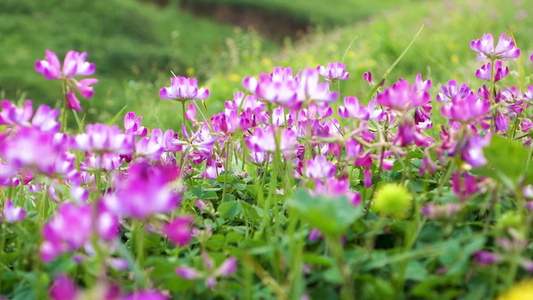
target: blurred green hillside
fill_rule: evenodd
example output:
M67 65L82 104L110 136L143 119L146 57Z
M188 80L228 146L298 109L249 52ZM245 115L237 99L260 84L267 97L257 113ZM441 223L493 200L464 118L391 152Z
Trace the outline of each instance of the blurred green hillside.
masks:
M492 33L496 41L503 32L509 36L508 28L511 29L523 54L522 64L526 71L533 69L528 58L533 51L533 17L525 0L511 3L495 0L458 1L435 1L415 2L377 16L370 21L341 27L331 32L314 35L298 42L278 54L252 64L241 64L234 72L238 74L257 74L261 72L270 72L273 66L288 66L299 69L343 60L351 74L349 81L342 82L341 88L344 94L356 95L363 98L370 89L362 79L363 72L371 71L377 80L404 50L420 27L424 24L424 29L404 58L390 75L388 82L395 81L402 77L413 80L417 73L422 73L424 78L431 77L435 84L444 83L451 79L476 84L481 83L473 75L482 63L476 59L476 53L470 49L470 41L479 38L485 33ZM231 85L232 80L223 79L229 75L221 72L211 80L211 84L222 92L214 94L224 94L240 88L240 79ZM516 59L508 62L511 70L517 70Z
M299 22L311 24L315 26L328 27L336 25L344 25L362 20L375 15L381 11L412 3L416 3L422 1L404 0L382 0L378 1L358 0L332 0L328 1L318 0L294 0L290 1L280 0L268 0L264 1L250 0L181 0L186 6L207 8L216 5L227 5L234 9L242 10L251 9L257 9L267 14L271 14L290 19Z
M82 106L87 109L89 120L106 119L124 106L125 89L124 84L130 81L140 81L153 82L161 73L170 78L170 69L179 74L197 76L204 81L212 70L211 66L227 48L226 39L243 40L249 41L238 46L245 49L277 49L278 46L255 35L244 33L229 25L221 25L204 18L198 18L180 9L177 3L162 9L151 4L128 0L1 0L0 5L0 87L2 98L17 99L24 93L24 97L32 99L37 103L56 104L62 96L59 83L48 81L34 70L35 60L44 58L46 48L55 51L61 61L67 50L88 51L88 61L96 63L96 77L101 81L95 85L95 97L83 101Z
M246 76L271 71L274 66L286 66L298 69L344 60L351 75L349 80L341 83L340 89L343 95L354 95L363 99L371 88L361 78L364 72L371 71L377 80L403 51L420 27L424 25L422 33L404 58L388 78L387 83L391 83L402 77L412 81L418 72L433 80L435 93L450 79L466 82L475 87L482 83L472 75L482 63L476 60L476 53L469 48L470 41L490 32L497 38L510 27L522 51L524 74L531 74L532 64L525 56L533 50L533 13L525 0L511 2L495 0L427 0L377 1L343 0L330 1L310 0L279 1L221 0L216 2L234 7L258 9L277 14L281 18L296 18L315 26L316 30L297 41L289 39L281 46L260 36L258 32L246 32L231 25L219 24L207 15L200 17L187 12L177 0L171 1L166 7L130 0L74 0L67 2L56 0L2 0L0 4L0 45L3 54L0 58L0 90L6 91L3 98L17 99L22 91L37 103L54 103L61 98L59 84L47 81L33 69L34 60L44 58L44 49L50 49L62 56L70 49L89 52L88 60L96 63L99 82L95 87L96 93L92 99L82 102L88 121L106 121L124 106L145 116L144 122L149 126L178 127L182 108L173 102L157 98L159 89L170 84L170 71L183 75L199 78L199 83L211 89L211 97L206 101L210 112L218 112L223 106L222 101L231 98L233 93L242 89L242 79ZM516 59L507 63L511 70L517 70ZM215 0L195 0L195 3L211 4Z

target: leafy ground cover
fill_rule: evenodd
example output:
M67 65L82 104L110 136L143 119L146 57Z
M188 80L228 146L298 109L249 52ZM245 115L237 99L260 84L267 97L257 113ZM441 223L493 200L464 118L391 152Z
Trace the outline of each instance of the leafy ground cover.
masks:
M298 46L279 57L260 58L261 49L247 53L234 44L220 59L221 72L215 72L210 79L162 76L157 70L158 81L131 81L125 88L128 110L113 112L107 124L90 122L82 116L106 79L97 75L101 65L92 63L93 53L39 51L26 71L31 72L61 99L61 110L28 101L2 101L0 147L0 299L122 299L219 298L300 299L529 299L533 293L531 231L533 203L532 147L533 59L526 30L512 19L520 18L523 5L494 6L498 17L489 24L476 17L495 17L474 2L449 4L448 24L436 17L419 32L419 26L398 31L380 18L367 38L358 38L346 55L345 64L327 62L342 60L345 50L331 41L352 42L354 34L347 28ZM423 20L429 4L412 15L390 14L387 20L400 22L409 18ZM445 51L438 47L451 38L437 24L456 29L460 37ZM480 34L472 37L459 24L469 24ZM364 55L378 44L373 64ZM230 41L245 44L255 39L252 35ZM385 33L400 45L387 40L370 44ZM391 66L395 67L382 86L384 72ZM294 68L276 67L280 63Z
M531 281L523 281L532 271L531 233L533 188L531 137L533 88L528 82L531 73L522 71L533 63L533 56L518 48L512 38L505 34L485 34L464 44L470 45L470 56L478 58L471 84L452 79L435 91L432 81L420 74L414 79L383 83L383 79L368 73L362 79L370 86L369 94L339 98L338 83L353 76L342 62L297 70L282 67L243 80L243 91L224 103L224 109L211 115L207 107L211 91L198 86L196 78L172 77L170 84L159 88L159 97L173 104L183 121L180 130L143 127L143 118L134 112L125 114L123 126L84 123L77 114L94 93L96 64L87 61L88 54L69 50L64 59L50 51L35 63L35 71L62 90L63 104L61 111L41 104L35 111L31 100L20 106L2 100L0 152L2 215L0 226L0 295L12 299L161 299L177 298L344 299L430 298L449 299L527 299L533 292ZM64 119L74 117L78 126L69 128ZM414 46L414 39L392 67Z

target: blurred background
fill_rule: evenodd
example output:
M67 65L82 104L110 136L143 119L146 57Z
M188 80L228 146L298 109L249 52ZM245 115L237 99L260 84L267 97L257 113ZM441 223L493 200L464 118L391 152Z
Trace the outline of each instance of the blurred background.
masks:
M404 50L420 27L425 26L414 45L389 77L388 84L402 77L413 81L417 73L433 80L435 94L450 78L471 84L474 88L483 83L474 76L475 70L483 64L476 60L476 53L469 48L470 41L490 32L498 39L500 33L512 31L523 54L521 61L525 75L530 75L533 63L528 61L533 49L533 7L530 0L378 0L151 0L0 0L0 98L15 101L32 99L35 106L44 103L58 108L62 102L60 82L49 81L34 70L35 60L44 59L45 48L56 52L61 61L68 50L88 51L88 61L96 64L95 77L101 81L95 85L95 95L90 99L81 99L85 122L107 122L123 108L144 116L143 123L150 127L176 128L180 125L181 105L158 97L159 88L170 85L171 70L177 75L199 78L199 84L211 90L211 96L206 102L211 113L221 111L224 100L230 100L234 92L241 90L243 77L271 71L276 65L298 69L343 60L352 76L340 86L342 95L353 95L363 99L371 89L362 79L362 74L370 70L377 80ZM511 70L518 70L518 61L507 62ZM517 71L507 78L509 83L517 82ZM522 78L525 85L531 78Z

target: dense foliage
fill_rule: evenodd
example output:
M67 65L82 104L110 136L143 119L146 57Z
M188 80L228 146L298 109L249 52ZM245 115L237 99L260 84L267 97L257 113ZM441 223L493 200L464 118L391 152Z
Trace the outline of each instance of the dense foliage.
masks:
M451 79L438 89L420 74L412 81L401 79L391 84L367 71L360 80L370 85L370 94L339 98L338 84L352 77L342 62L294 71L290 68L276 67L273 72L243 79L245 92L237 92L218 114L208 114L210 90L198 86L198 79L176 76L158 94L175 105L173 111L182 113L181 129L146 128L135 111L125 114L123 128L109 124L85 124L78 114L95 92L97 67L86 52L68 51L62 61L53 51L46 51L44 59L35 61L35 70L63 91L62 111L41 104L36 110L30 100L19 106L7 100L2 101L0 152L2 214L0 242L0 295L13 299L162 299L171 298L382 299L393 298L486 299L496 296L526 299L532 291L530 282L516 283L533 271L530 245L533 202L533 174L530 170L533 90L529 74L522 74L522 64L532 64L533 57L519 49L511 36L486 34L470 43L471 55L479 58L471 85ZM502 84L516 70L515 86ZM65 119L74 117L78 127L68 127ZM510 62L523 58L514 71ZM390 68L394 67L408 51L411 44Z

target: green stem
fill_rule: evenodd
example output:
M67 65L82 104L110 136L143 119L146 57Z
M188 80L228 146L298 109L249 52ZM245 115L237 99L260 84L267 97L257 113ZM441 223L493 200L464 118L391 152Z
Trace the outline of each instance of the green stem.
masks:
M67 123L67 119L68 99L68 93L67 88L68 90L67 84L64 80L62 83L62 88L64 97L64 101L65 100L62 108L61 109L61 133L66 132L67 126L66 121Z
M144 234L143 225L144 225L142 221L134 221L133 227L134 225L135 242L136 263L142 271L144 269L143 264L144 266ZM138 288L143 288L145 287L145 283L144 276L142 276L138 278L136 284Z
M352 273L350 266L345 262L344 256L344 252L343 247L340 241L340 236L336 236L332 237L326 237L328 244L335 259L343 280L341 294L341 299L347 300L351 300L356 299L355 294L353 282Z

